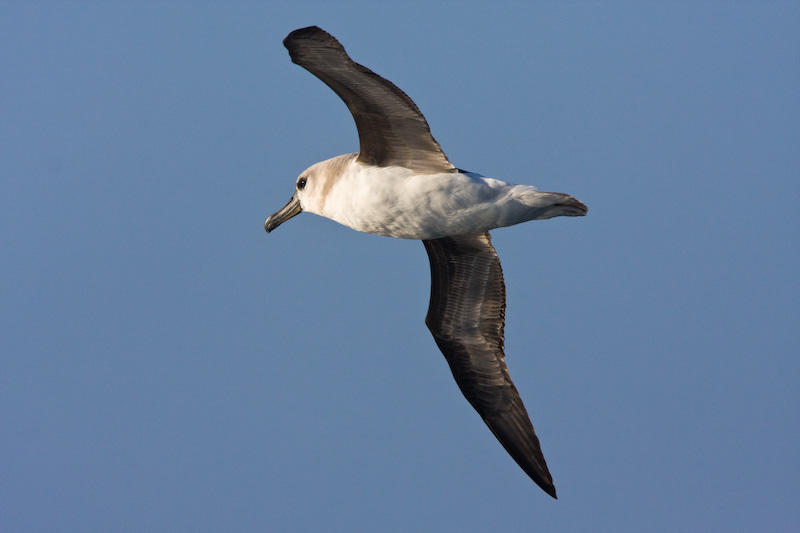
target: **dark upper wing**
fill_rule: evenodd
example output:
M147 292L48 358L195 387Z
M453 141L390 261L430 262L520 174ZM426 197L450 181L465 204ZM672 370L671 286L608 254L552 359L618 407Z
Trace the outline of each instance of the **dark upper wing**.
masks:
M504 359L504 333L505 287L501 266L488 232L481 234L444 238L423 241L430 259L432 276L431 300L426 322L449 365L460 389L511 456L528 475L546 492L555 498L556 492L536 435L522 401L510 377Z
M282 41L290 54L292 61L306 69L323 81L344 101L355 119L360 141L359 162L380 166L402 166L423 173L431 173L455 171L431 133L425 118L411 99L395 85L363 66L352 61L340 43L332 36L318 27L309 27L293 31Z

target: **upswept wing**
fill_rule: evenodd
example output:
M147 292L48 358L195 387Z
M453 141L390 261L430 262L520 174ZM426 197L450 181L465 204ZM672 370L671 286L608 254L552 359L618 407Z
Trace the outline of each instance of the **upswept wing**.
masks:
M359 162L379 166L401 166L421 173L456 172L431 133L425 118L411 99L394 84L352 60L338 40L323 30L315 26L292 31L282 42L289 51L292 61L306 69L323 81L345 102L355 120L360 140Z

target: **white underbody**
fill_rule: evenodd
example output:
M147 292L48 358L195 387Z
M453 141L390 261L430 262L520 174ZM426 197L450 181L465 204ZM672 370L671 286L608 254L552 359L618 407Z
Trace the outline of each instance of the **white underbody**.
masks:
M357 162L353 154L347 154L314 165L300 176L308 176L308 185L297 193L303 210L323 216L362 232L408 239L432 239L450 236L478 233L535 219L549 218L563 214L556 204L566 196L556 193L539 192L534 186L516 185L470 173L453 172L421 175L403 167L377 167Z

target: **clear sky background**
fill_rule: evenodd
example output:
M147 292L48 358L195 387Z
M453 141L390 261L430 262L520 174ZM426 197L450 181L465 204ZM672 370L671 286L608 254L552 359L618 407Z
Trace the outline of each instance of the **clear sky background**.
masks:
M0 6L0 267L0 528L4 531L796 531L800 524L800 8L797 2L642 3L353 3L83 3L3 2ZM434 133L454 165L490 176L574 195L591 208L587 217L529 223L493 232L508 284L506 359L539 435L560 499L550 500L511 460L461 395L423 322L428 305L429 269L422 243L365 235L305 213L266 236L263 220L289 200L297 175L313 162L358 149L356 130L346 108L324 84L290 61L281 41L291 30L314 23L339 38L353 58L405 89L426 115Z

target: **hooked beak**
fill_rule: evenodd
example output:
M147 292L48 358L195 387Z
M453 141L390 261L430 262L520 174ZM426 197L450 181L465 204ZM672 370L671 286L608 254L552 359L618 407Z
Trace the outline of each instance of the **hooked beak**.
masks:
M284 222L288 220L303 211L296 193L295 193L285 206L275 213L267 218L264 226L267 234Z

